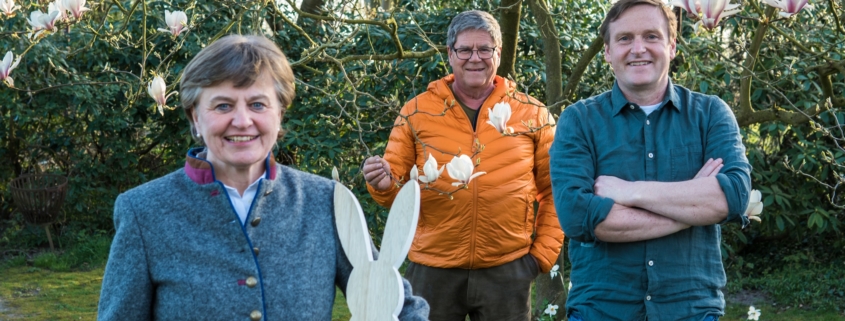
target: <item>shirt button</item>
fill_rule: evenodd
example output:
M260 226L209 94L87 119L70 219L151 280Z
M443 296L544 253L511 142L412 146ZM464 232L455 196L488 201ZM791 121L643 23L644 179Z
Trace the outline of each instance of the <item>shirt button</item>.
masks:
M634 109L635 109L634 105L629 105L629 108L633 110Z
M264 196L266 196L270 195L273 191L271 190L267 190L264 194Z
M648 120L646 120L646 124L649 125L650 125L650 121Z
M648 158L651 158L649 159L653 158L654 154L653 156L653 153L648 153ZM256 225L254 222L253 226Z
M256 310L255 310L250 313L250 319L254 321L256 321L261 320L262 316L262 314L260 311Z
M648 263L649 266L653 266L654 264L654 262L650 260Z
M649 294L646 298L646 300L650 301L651 300L651 296Z
M246 279L246 285L251 288L255 287L257 284L258 283L256 278L251 276Z
M260 217L256 217L251 221L251 225L254 227L258 226L260 224L261 220L261 218Z
M259 249L258 247L254 247L253 250L254 254L257 256L259 253Z

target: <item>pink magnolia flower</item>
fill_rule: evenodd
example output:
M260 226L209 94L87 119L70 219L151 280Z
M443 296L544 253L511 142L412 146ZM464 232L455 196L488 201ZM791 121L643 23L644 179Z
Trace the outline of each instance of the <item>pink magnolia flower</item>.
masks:
M75 19L80 19L83 13L90 10L90 8L85 7L86 3L86 0L61 0L65 9L71 12Z
M187 26L187 18L186 14L182 11L176 11L172 12L165 10L165 21L169 29L158 28L157 30L171 33L175 37L179 35L182 32L188 29Z
M20 9L20 6L15 5L15 4L14 0L0 0L0 13L1 13L9 17L14 16L17 9Z
M10 76L11 71L17 66L20 61L20 56L16 59L14 59L14 54L10 51L5 54L4 59L0 63L0 81L4 81L11 87L15 86L13 80Z
M728 17L741 12L740 4L730 4L728 0L673 0L670 5L683 8L689 16L696 19L700 19L695 25L696 30L702 26L707 29L712 29L716 27L721 20Z
M812 5L808 4L808 0L764 0L766 4L780 9L779 16L787 18L797 13L804 8L813 9Z
M39 10L31 12L30 17L28 20L33 29L29 36L37 36L45 31L53 31L55 28L55 24L57 21L60 13L53 7L54 11L47 11L50 13L43 13Z
M56 22L61 21L67 20L68 17L67 14L68 9L64 6L63 0L56 0L48 5L48 13L58 12L58 14L55 20Z

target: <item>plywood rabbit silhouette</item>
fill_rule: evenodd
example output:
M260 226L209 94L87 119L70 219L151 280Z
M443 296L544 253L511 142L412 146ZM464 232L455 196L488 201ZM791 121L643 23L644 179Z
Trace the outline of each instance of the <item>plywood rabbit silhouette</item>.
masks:
M386 225L378 260L374 261L370 238L363 213L353 193L340 183L336 183L334 197L335 218L342 247L353 267L347 286L346 295L348 306L352 316L351 321L367 321L398 320L397 316L401 310L404 296L404 290L401 277L398 271L411 245L418 220L420 201L420 190L417 181L409 181L399 192L391 207Z

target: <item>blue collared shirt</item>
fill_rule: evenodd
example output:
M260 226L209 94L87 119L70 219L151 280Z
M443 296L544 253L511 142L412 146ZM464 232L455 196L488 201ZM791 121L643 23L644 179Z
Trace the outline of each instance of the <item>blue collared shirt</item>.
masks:
M550 165L554 199L561 226L570 239L569 252L572 267L572 287L567 304L567 313L576 311L586 320L703 320L706 315L723 315L725 301L720 290L727 282L720 255L720 225L695 226L661 238L630 243L605 243L596 238L595 229L607 216L615 201L594 194L593 185L599 175L614 176L627 181L650 181L673 182L691 180L708 159L723 158L724 166L716 177L727 201L729 212L725 221L737 221L745 225L748 221L744 214L749 199L751 166L747 160L738 125L730 108L719 97L704 95L670 83L659 108L647 116L636 104L629 103L615 83L612 90L580 101L566 108L560 117L554 142L550 150Z

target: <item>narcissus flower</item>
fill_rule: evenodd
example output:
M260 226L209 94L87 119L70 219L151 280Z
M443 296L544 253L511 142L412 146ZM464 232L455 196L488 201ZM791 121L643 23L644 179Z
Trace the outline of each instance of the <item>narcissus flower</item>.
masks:
M164 116L163 109L166 104L167 97L166 92L166 84L164 80L160 76L156 76L148 85L148 93L155 101L157 105L159 113Z
M556 315L559 306L557 305L548 304L547 308L545 309L544 314L552 316Z
M504 134L507 133L512 133L514 129L507 127L507 123L510 118L512 113L511 108L509 104L505 102L501 102L495 104L493 108L488 109L489 121L488 119L487 123L495 127L497 131Z
M804 8L813 9L812 5L808 4L808 0L764 0L766 4L780 9L779 16L788 18L797 13Z
M188 29L187 26L188 20L186 14L182 11L177 11L171 12L165 9L165 21L169 29L158 28L157 30L171 33L174 37L178 36L184 31Z
M761 218L758 216L762 213L763 205L761 199L761 194L759 190L751 190L750 196L749 203L745 213L749 220L753 220L761 222Z
M20 56L16 59L14 59L14 54L10 51L5 54L4 59L0 63L0 81L4 81L11 87L15 86L13 80L10 76L11 71L17 66L20 61Z
M15 15L15 11L21 7L15 4L14 0L0 0L0 13L4 14L6 16L10 17Z
M702 26L707 29L712 29L716 27L721 20L728 17L741 12L740 4L729 4L729 0L672 0L671 5L682 8L687 12L689 17L700 19L695 25L696 30Z
M452 183L453 186L459 186L467 184L473 179L481 175L486 174L486 172L480 172L473 174L474 166L470 157L466 155L462 155L458 156L455 156L450 163L446 164L446 168L450 176L459 182Z
M750 306L748 313L747 312L748 318L746 319L751 320L755 320L755 321L759 320L760 314L761 316L761 311L757 309L753 306Z
M557 264L555 264L550 271L550 275L553 280L559 273L559 265Z
M439 169L437 167L437 162L435 158L430 154L429 155L428 159L424 165L423 170L424 176L419 177L419 181L423 183L431 183L435 181L442 173L445 168L445 165Z
M69 10L76 20L80 19L83 13L83 12L91 10L85 6L86 4L86 0L57 0L57 1L62 1L65 10Z

